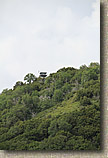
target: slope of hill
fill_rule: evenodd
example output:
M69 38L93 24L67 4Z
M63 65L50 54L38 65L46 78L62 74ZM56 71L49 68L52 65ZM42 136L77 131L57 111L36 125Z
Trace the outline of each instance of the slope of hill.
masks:
M16 82L15 86L11 90L6 89L1 93L0 98L0 150L43 150L41 149L50 150L100 150L100 67L98 63L90 63L90 66L83 65L78 69L70 67L66 68L62 68L55 73L51 74L43 80L41 77L36 78L34 74L27 74L24 78L26 82L24 83L20 81Z

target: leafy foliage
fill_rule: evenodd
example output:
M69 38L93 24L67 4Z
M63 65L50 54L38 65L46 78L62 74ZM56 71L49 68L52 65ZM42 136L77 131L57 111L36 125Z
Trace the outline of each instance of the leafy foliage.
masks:
M15 85L12 90L5 89L0 95L0 150L43 150L41 149L49 150L100 150L100 67L98 63L90 63L90 66L83 65L78 69L72 68L74 67L63 68L45 78L43 83L43 79L39 77L37 79L31 72L24 77L25 83L21 81L17 81Z

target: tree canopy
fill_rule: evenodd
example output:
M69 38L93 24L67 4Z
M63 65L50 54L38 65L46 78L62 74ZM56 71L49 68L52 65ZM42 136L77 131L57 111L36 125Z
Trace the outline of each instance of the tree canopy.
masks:
M28 84L29 82L29 84L34 81L36 80L36 76L34 74L30 73L28 73L24 78L25 82L26 80Z
M13 89L4 89L0 95L0 150L58 150L101 150L100 141L100 65L97 63L90 63L90 66L83 65L78 69L72 68L74 67L63 68L54 73L51 74L45 78L44 84L41 77L37 77L31 73L27 74L24 78L25 84L21 81L17 81L13 88Z

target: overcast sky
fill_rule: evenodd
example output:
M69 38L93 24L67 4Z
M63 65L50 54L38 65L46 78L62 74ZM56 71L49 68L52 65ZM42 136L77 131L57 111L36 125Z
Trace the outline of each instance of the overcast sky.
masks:
M100 62L100 1L98 0L1 0L0 3L0 77L0 92L6 88L12 88L17 81L23 81L24 76L28 73L32 73L39 77L38 71L47 71L49 75L49 73L56 72L58 69L69 66L78 68L84 64L89 65L90 62Z

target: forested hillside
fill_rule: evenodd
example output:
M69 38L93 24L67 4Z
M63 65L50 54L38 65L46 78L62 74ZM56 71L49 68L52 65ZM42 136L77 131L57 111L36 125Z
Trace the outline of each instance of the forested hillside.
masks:
M25 82L19 81L14 85L13 89L4 89L0 95L0 150L58 150L100 150L100 65L97 63L90 63L90 66L83 65L78 69L72 68L74 67L63 68L45 78L37 77L33 74L27 74L24 78Z

